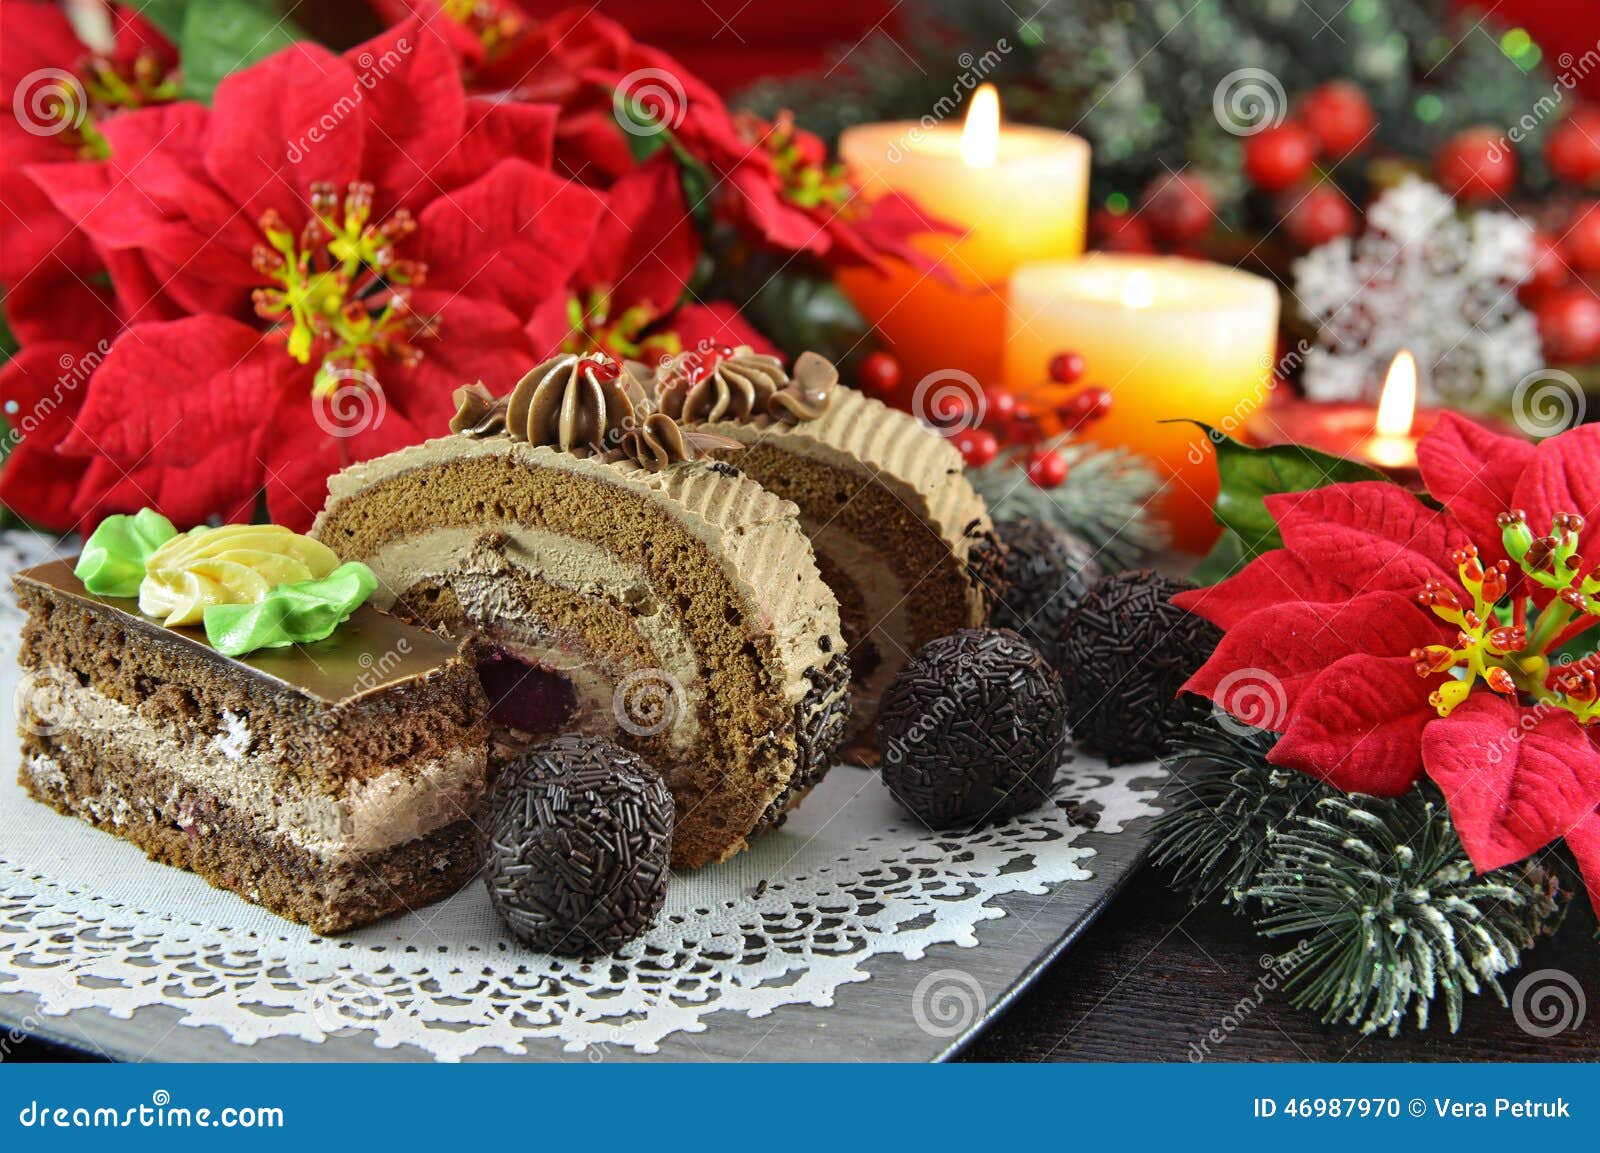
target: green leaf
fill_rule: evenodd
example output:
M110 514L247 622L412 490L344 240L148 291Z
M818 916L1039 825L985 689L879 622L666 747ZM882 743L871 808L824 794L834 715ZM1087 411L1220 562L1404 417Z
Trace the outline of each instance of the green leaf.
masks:
M1280 493L1307 491L1334 484L1364 481L1391 481L1386 475L1364 464L1294 444L1259 448L1246 445L1201 422L1189 421L1204 431L1215 449L1220 486L1213 517L1234 539L1225 536L1198 570L1209 573L1221 570L1225 564L1229 573L1260 554L1282 546L1282 540L1263 499L1267 496Z
M170 40L175 44L181 41L185 16L191 0L141 0L138 10L140 15L151 22Z
M829 277L822 273L790 272L772 276L759 286L754 296L743 308L747 318L792 358L809 349L837 362L860 344L867 326L860 314Z
M256 62L305 37L304 33L271 5L254 0L208 0L204 3L169 0L160 5L169 19L179 6L183 7L183 18L177 35L184 96L209 103L219 82L227 75Z
M319 580L283 584L271 588L261 600L250 604L207 605L202 616L208 641L220 653L234 657L265 648L276 648L324 640L368 598L376 588L375 574L361 562L347 562Z
M1236 572L1243 567L1247 560L1243 543L1237 533L1225 529L1210 552L1190 571L1189 578L1198 585L1215 584Z

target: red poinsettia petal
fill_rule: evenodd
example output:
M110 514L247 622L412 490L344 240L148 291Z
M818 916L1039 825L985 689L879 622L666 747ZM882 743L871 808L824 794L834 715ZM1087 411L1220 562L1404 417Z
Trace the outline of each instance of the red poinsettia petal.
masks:
M646 305L658 314L670 311L684 294L699 255L699 238L685 204L677 163L669 151L664 150L612 186L605 196L607 210L601 215L586 255L571 283L581 294L597 288L612 290L612 316L631 306Z
M828 257L833 264L864 263L881 271L888 269L890 259L899 260L952 286L960 286L961 282L949 267L953 262L935 259L913 242L914 238L935 235L959 236L962 230L929 215L913 201L899 193L889 193L869 202L860 198L843 210L829 213L828 227L835 243Z
M480 179L462 189L437 198L420 214L414 249L429 268L427 287L490 300L525 316L551 294L563 292L578 260L582 257L603 208L597 193L521 161L502 161Z
M383 203L391 208L403 206L415 212L436 194L438 172L444 169L463 135L467 121L466 99L455 51L439 32L413 19L346 51L343 58L356 77L355 98L361 105L365 121L361 175L384 192Z
M1428 578L1454 582L1459 575L1445 567L1448 552L1472 543L1465 531L1449 514L1433 511L1400 486L1378 481L1331 485L1310 491L1269 495L1264 500L1289 550L1309 566L1359 589L1416 592Z
M1294 602L1263 608L1228 629L1211 657L1182 688L1205 697L1246 723L1282 732L1299 706L1302 695L1334 660L1354 652L1379 657L1403 657L1414 647L1441 641L1444 626L1408 597L1395 592L1375 592L1333 605Z
M782 250L825 255L832 246L832 238L826 226L803 210L783 199L774 174L752 162L742 165L726 176L724 186L736 196L740 214L766 242Z
M88 236L54 205L46 194L21 168L6 164L0 171L0 220L3 224L4 243L0 245L0 283L11 285L38 273L50 273L53 265L57 276L64 278L92 275L98 265Z
M1520 438L1500 435L1465 417L1446 411L1417 447L1418 462L1427 491L1445 506L1477 543L1484 558L1492 560L1504 557L1496 516L1512 508L1516 486L1534 455L1534 445Z
M556 171L569 178L597 188L607 187L632 169L634 161L627 137L618 126L614 113L608 102L604 108L562 114L556 125L554 147L554 166Z
M1600 753L1570 714L1561 711L1528 709L1488 691L1475 691L1447 717L1433 721L1422 736L1422 756L1429 775L1445 794L1459 838L1476 868L1485 871L1521 860L1568 832L1600 804Z
M341 190L360 175L367 135L362 84L350 64L323 47L301 40L226 78L217 87L212 113L216 127L208 139L204 169L242 210L243 218L254 224L267 208L277 208L291 224L299 224L313 182L328 181Z
M781 351L745 320L735 304L725 301L714 301L709 303L684 305L658 327L676 334L684 349L747 345L757 352L781 357Z
M422 361L413 369L380 374L393 405L428 437L445 435L455 408L452 398L455 389L465 382L481 381L497 395L508 393L523 374L547 352L532 346L515 315L502 307L463 296L440 302L431 309L436 339L428 340Z
M266 413L276 404L280 375L294 364L282 350L266 348L255 330L228 318L201 315L177 321L134 326L119 337L91 379L86 403L63 449L80 456L103 456L126 463L152 459L176 467L195 463L219 443L244 443L251 439Z
M1600 915L1600 811L1586 815L1576 826L1566 832L1565 841L1579 866L1591 903Z
M1224 629L1232 627L1256 611L1272 605L1295 602L1332 603L1345 601L1359 592L1358 586L1333 577L1301 560L1286 549L1275 549L1254 559L1236 574L1214 585L1182 592L1173 598L1173 603Z
M72 507L80 527L92 527L112 513L130 514L147 507L158 509L181 528L214 521L247 523L253 519L262 487L262 475L256 445L264 425L247 437L214 444L179 470L154 459L126 464L102 457L89 462Z
M86 464L82 460L56 454L56 446L71 428L71 417L80 402L81 385L73 371L82 350L77 345L61 342L46 342L25 346L0 368L0 400L9 452L0 468L0 503L24 519L54 531L68 531L75 527L72 503Z
M1574 512L1581 514L1589 524L1583 536L1586 545L1592 534L1600 534L1600 468L1595 467L1600 458L1600 425L1582 425L1540 443L1514 491L1514 507L1526 510L1529 526L1537 536L1549 532L1553 518L1557 513ZM1580 550L1587 560L1595 550L1587 547Z
M439 189L451 191L476 178L502 159L519 159L541 168L550 168L555 148L555 135L559 110L556 106L515 103L479 98L467 101L467 125L462 138L433 174Z
M328 477L346 467L421 441L427 437L388 402L386 393L351 384L348 391L313 400L308 391L284 390L257 447L264 476L268 515L273 522L301 532L307 530L326 501Z
M1267 758L1273 763L1304 771L1344 791L1383 796L1399 795L1412 786L1422 771L1420 744L1424 728L1437 713L1426 701L1438 678L1418 678L1410 658L1351 655L1332 663L1303 691L1294 718Z

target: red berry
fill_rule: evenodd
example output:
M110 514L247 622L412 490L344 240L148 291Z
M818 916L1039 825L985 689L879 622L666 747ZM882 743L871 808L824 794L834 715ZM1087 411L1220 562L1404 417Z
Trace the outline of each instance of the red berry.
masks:
M1083 355L1073 351L1063 351L1052 356L1048 365L1049 380L1059 384L1072 384L1081 379L1086 367Z
M963 389L936 392L930 399L928 406L927 420L939 427L947 429L957 429L975 425L972 415L976 400Z
M1142 199L1143 213L1156 233L1168 242L1178 244L1193 241L1209 233L1215 222L1214 208L1215 198L1208 182L1196 172L1167 173L1155 179L1147 187Z
M1509 142L1493 127L1481 126L1464 130L1448 139L1435 157L1435 176L1448 193L1463 201L1476 202L1502 198L1511 192L1517 179L1517 160Z
M1583 186L1593 184L1600 176L1600 113L1586 109L1579 109L1554 127L1546 139L1545 148L1546 163L1556 177L1568 183Z
M1325 182L1318 184L1296 198L1288 207L1284 220L1286 231L1299 247L1308 249L1356 232L1357 216L1349 202L1335 185Z
M1581 273L1600 272L1600 201L1587 201L1577 205L1559 244L1571 268Z
M861 360L857 372L858 383L863 392L878 397L892 394L899 385L902 373L900 362L891 354L880 350L871 352Z
M1090 215L1089 228L1096 248L1104 251L1130 253L1153 253L1155 246L1154 237L1149 225L1141 216L1131 213L1113 213L1109 209L1099 208Z
M1321 155L1334 160L1340 159L1359 149L1368 139L1375 123L1375 116L1370 102L1362 88L1350 81L1333 81L1317 86L1304 98L1299 111L1299 119L1318 141Z
M1311 171L1318 141L1305 127L1294 121L1287 121L1282 124L1264 129L1246 138L1243 143L1243 166L1246 176L1256 188L1268 192L1280 192L1304 181Z
M1112 396L1109 390L1099 387L1093 387L1084 390L1071 398L1058 409L1058 414L1070 428L1102 418L1112 407Z
M1529 278L1519 287L1519 297L1526 303L1531 303L1547 292L1563 286L1569 281L1571 274L1563 250L1550 234L1542 230L1536 230L1532 237L1532 253Z
M1003 428L1009 425L1016 415L1018 403L1014 395L998 387L984 388L984 400L983 419L985 423L994 427Z
M985 429L978 428L964 431L955 437L953 442L963 458L967 466L975 468L984 466L995 458L999 450L999 443L994 434Z
M1600 301L1587 286L1576 285L1552 291L1540 300L1536 309L1536 318L1546 358L1553 363L1584 363L1600 355Z
M1043 450L1030 453L1027 459L1027 475L1036 486L1045 489L1052 489L1061 485L1067 477L1068 467L1066 460L1057 452L1050 450Z

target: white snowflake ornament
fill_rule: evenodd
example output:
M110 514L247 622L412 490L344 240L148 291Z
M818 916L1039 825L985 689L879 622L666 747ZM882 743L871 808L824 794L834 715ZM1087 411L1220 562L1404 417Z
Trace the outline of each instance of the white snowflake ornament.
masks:
M1518 301L1515 288L1530 275L1533 257L1532 228L1514 215L1492 212L1458 213L1456 203L1439 188L1413 176L1381 196L1368 208L1366 229L1359 238L1341 238L1316 248L1294 263L1296 297L1304 315L1318 327L1317 344L1307 355L1304 382L1308 397L1324 400L1376 399L1390 361L1401 348L1413 351L1419 367L1419 395L1422 403L1483 411L1505 406L1519 380L1544 366L1535 319Z

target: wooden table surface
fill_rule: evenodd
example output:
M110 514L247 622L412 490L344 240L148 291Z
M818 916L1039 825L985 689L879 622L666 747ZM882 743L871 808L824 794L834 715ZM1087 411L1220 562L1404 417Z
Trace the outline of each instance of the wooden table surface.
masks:
M982 1061L1190 1061L1193 1045L1257 994L1263 944L1244 920L1218 908L1193 909L1168 889L1161 874L1147 867L1073 948L968 1051L964 1059ZM1529 1036L1491 994L1468 999L1461 1032L1452 1036L1442 1019L1422 1033L1408 1025L1399 1037L1363 1036L1349 1027L1320 1025L1311 1015L1292 1008L1280 992L1270 992L1220 1044L1212 1044L1209 1059L1233 1061L1404 1061L1545 1060L1600 1061L1600 945L1594 940L1595 920L1587 907L1574 908L1559 938L1541 944L1506 985L1509 994L1519 976L1541 968L1560 968L1577 979L1591 1004L1582 1025L1550 1040ZM15 1060L81 1059L77 1054L25 1039L0 1056Z

